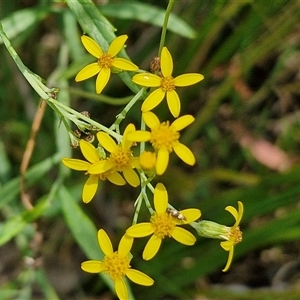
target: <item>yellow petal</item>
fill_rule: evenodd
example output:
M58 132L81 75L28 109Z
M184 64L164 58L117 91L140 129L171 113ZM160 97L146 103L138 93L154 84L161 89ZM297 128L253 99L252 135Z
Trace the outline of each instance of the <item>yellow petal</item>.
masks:
M122 279L115 281L115 287L116 293L119 299L122 300L129 300L128 292L127 287L123 279Z
M112 183L119 186L122 186L126 184L126 182L121 175L117 172L113 172L111 173L107 176L107 179Z
M124 235L123 235L119 243L118 250L118 254L125 257L128 255L131 249L133 242L134 239L128 235L126 234Z
M91 38L85 35L82 35L81 38L81 40L86 50L92 55L97 58L100 58L98 57L102 56L103 52L100 46Z
M158 118L154 113L150 112L144 112L142 115L143 120L147 126L151 129L155 128L156 127L160 124L160 122Z
M241 220L243 215L244 207L242 202L238 201L238 218L237 218L235 226L238 226Z
M229 252L227 261L226 265L222 271L225 272L228 270L232 262L233 258L234 251L234 247L232 247Z
M71 169L72 169L80 171L87 171L90 166L90 163L87 162L82 160L69 158L63 158L62 161L63 164L67 167Z
M149 95L144 101L141 108L142 112L147 112L151 110L161 103L162 99L163 100L166 93L160 88L155 90L151 93Z
M97 138L101 146L106 150L111 153L117 150L118 147L115 141L106 133L102 131L101 131L97 133Z
M103 229L100 229L98 232L98 242L100 247L102 251L105 255L111 255L113 252L113 248L110 239L106 233Z
M162 175L165 171L168 165L169 158L169 154L168 150L164 149L160 149L158 152L157 157L156 167L156 171L157 175Z
M161 77L158 76L154 74L148 73L140 73L142 74L137 74L132 77L132 81L137 84L142 86L149 87L159 87L161 84Z
M201 211L199 209L191 208L189 209L185 209L180 211L180 213L187 219L182 223L187 224L193 222L200 218L201 214Z
M179 158L187 164L192 166L193 165L195 164L196 160L194 155L190 149L188 147L181 143L177 143L173 148L174 151Z
M204 77L202 74L194 73L186 73L188 74L183 74L178 76L174 78L174 82L175 86L183 87L184 86L189 86L199 82L200 81L204 79Z
M112 161L108 159L107 159L95 163L91 165L90 166L87 173L96 175L97 174L101 174L111 169L114 165Z
M106 85L110 77L111 72L110 68L102 68L97 77L96 82L96 93L99 94L100 94Z
M95 147L90 143L84 140L80 140L79 144L80 146L81 151L85 158L91 163L92 163L96 162L100 160L99 155Z
M140 68L139 67L135 65L135 64L128 60L123 58L114 58L113 61L112 65L117 68L121 70L132 71L136 71Z
M196 240L195 236L191 233L185 229L180 227L178 227L176 226L171 234L174 239L179 242L185 245L189 245L190 246L195 244Z
M103 271L103 265L101 261L93 260L88 260L90 261L86 261L81 264L81 269L86 272L91 273L99 273Z
M167 191L165 187L162 183L158 183L155 188L154 193L154 203L155 211L159 214L165 213L168 205L168 196Z
M90 175L83 188L82 197L82 199L84 203L89 203L95 195L98 187L98 183L99 179L97 175Z
M145 286L149 286L153 285L154 281L152 278L140 271L133 269L128 269L127 273L126 271L126 276L132 281L137 284Z
M176 91L174 90L167 92L167 103L170 111L172 115L176 118L178 117L180 113L181 105L180 100Z
M237 221L238 217L238 211L232 206L228 206L224 209L226 210L232 214L236 221Z
M125 43L128 38L128 36L126 35L121 35L114 39L110 45L107 53L111 55L113 57L117 55L121 50L123 47Z
M163 47L161 54L161 70L164 77L168 77L172 75L173 69L173 62L172 57L170 53L167 48L168 47Z
M147 243L143 252L142 256L144 260L149 260L153 258L155 256L159 249L161 245L162 239L156 236L157 235L152 235L148 242Z
M151 138L151 133L147 131L137 130L138 131L128 133L127 138L128 140L138 142L145 142L150 140Z
M82 81L92 77L96 74L101 70L98 64L99 63L93 63L86 66L82 69L79 72L76 76L75 79L76 82Z
M136 187L139 186L140 182L139 176L137 174L131 167L128 167L123 169L123 174L126 180L132 187Z
M123 134L122 147L124 149L130 149L133 143L133 142L128 140L127 138L127 134L130 132L134 132L135 131L135 127L134 124L131 123L127 125L125 129Z
M137 237L135 238L143 237L147 236L153 233L154 232L151 223L147 222L142 222L144 223L139 223L130 227L126 230L126 234L127 234L132 237Z
M176 119L171 125L176 131L179 131L183 129L189 125L194 122L195 118L191 115L185 115Z
M232 248L234 243L232 243L234 242L230 240L228 241L224 241L220 243L221 247L226 251L230 251L231 247Z

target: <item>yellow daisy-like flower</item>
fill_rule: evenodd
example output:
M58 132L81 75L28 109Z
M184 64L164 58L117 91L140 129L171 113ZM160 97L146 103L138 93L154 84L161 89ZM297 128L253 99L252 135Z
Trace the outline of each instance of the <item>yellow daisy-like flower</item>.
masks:
M171 124L168 121L160 123L159 119L154 113L150 112L145 112L142 116L145 123L151 130L151 132L139 130L128 134L127 138L132 141L139 142L144 142L149 141L157 152L156 167L156 171L159 176L164 173L167 167L169 159L169 155L173 150L179 158L189 165L195 165L195 157L191 150L183 144L178 141L180 136L179 131L183 129L189 125L194 121L194 117L190 115L185 115L178 118Z
M131 186L136 187L140 184L140 180L137 174L133 169L135 168L139 168L139 159L132 156L132 152L130 149L133 143L126 138L128 134L135 131L135 127L133 124L129 124L124 131L122 143L118 145L116 143L107 133L103 132L98 132L97 137L100 144L104 149L110 153L110 155L108 159L104 161L99 161L90 166L88 170L89 174L96 174L103 173L110 170L114 170L116 172L122 172L126 180Z
M152 234L151 238L149 239L143 252L143 259L146 260L153 258L160 248L162 241L165 237L172 237L177 241L185 245L193 245L197 239L190 232L178 226L179 225L188 224L198 219L201 215L200 209L187 209L177 212L184 217L180 218L176 218L168 212L168 195L165 187L162 183L158 183L155 188L154 193L154 202L155 212L151 217L149 222L139 223L128 228L126 232L129 236L136 238L144 237Z
M176 118L179 116L181 106L179 97L175 89L176 87L180 87L192 85L204 79L204 77L202 74L194 73L189 73L178 76L174 78L172 77L173 67L173 62L172 57L170 53L166 47L163 47L160 58L161 69L162 77L155 74L149 73L143 73L134 75L132 79L133 82L142 86L158 88L148 96L143 103L141 108L142 112L150 111L158 105L163 100L166 94L168 107L173 116Z
M79 72L75 78L76 82L82 81L94 76L94 75L98 74L96 81L96 91L99 95L103 89L106 85L110 77L112 68L116 68L121 70L132 71L137 71L138 67L127 59L115 57L121 50L125 43L128 37L127 35L122 35L113 40L108 49L106 54L97 43L91 38L85 35L81 36L81 40L86 50L92 55L97 58L97 62L90 64L86 66Z
M79 144L81 151L83 155L87 161L81 160L80 159L64 158L62 160L63 164L69 168L80 171L85 171L89 177L86 182L83 188L82 195L83 202L86 203L90 202L96 193L98 186L98 181L107 179L114 184L121 186L125 185L125 181L119 173L108 170L104 172L101 172L94 174L89 173L89 168L94 164L100 161L104 161L100 157L95 147L91 144L83 140L80 140Z
M231 264L233 257L234 250L234 246L242 241L242 233L239 227L240 222L242 218L244 209L243 206L242 202L238 201L238 211L232 206L228 206L224 209L226 210L232 214L235 219L235 223L232 227L228 227L228 232L226 236L227 241L224 241L220 243L221 246L224 250L229 252L228 259L225 268L221 271L225 272L228 270Z
M124 280L126 275L131 281L141 285L150 286L154 284L154 280L147 275L140 271L131 268L130 263L132 257L130 253L131 247L132 247L133 239L125 235L121 239L118 248L118 250L114 252L113 249L112 244L108 236L104 230L100 229L98 232L98 242L101 249L105 256L102 261L94 260L85 261L81 265L82 270L89 273L99 273L103 272L109 275L114 282L115 291L119 299L123 300L127 300L129 299L127 287Z

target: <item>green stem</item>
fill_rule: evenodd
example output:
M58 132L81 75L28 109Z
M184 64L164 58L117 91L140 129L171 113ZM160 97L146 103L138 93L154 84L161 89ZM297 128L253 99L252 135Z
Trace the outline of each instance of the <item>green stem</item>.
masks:
M140 98L144 92L145 89L143 87L130 101L122 111L117 115L116 120L112 126L111 125L110 129L118 128L121 122L126 116L126 115L128 112L132 107Z
M71 114L77 117L77 119L81 119L87 123L92 125L99 129L100 130L107 132L110 135L117 139L118 142L120 142L121 138L123 137L110 129L95 121L91 119L71 108L54 99L50 98L48 98L47 100L48 104L49 102L51 103L58 108L58 107ZM61 111L60 109L60 113L63 114L65 114Z
M6 34L3 29L1 22L0 23L0 36L2 39L8 51L18 67L23 75L30 84L39 95L42 99L47 99L51 97L51 94L57 92L57 89L53 88L54 89L50 89L47 87L42 83L42 79L37 75L32 72L25 66L15 50L11 44Z
M142 193L143 195L142 191L141 191L135 203L136 208L135 210L134 217L132 222L132 226L133 225L137 224L137 221L141 206L143 198Z
M121 98L115 98L109 97L105 95L100 94L100 95L93 93L81 90L77 88L73 88L69 87L67 89L70 93L71 94L89 99L97 102L101 102L107 104L115 106L120 106L129 103L132 98L132 96L129 96Z
M158 55L160 57L162 49L163 48L165 44L165 40L167 28L169 18L172 8L174 4L175 0L169 0L169 2L166 11L163 25L161 37L159 48Z

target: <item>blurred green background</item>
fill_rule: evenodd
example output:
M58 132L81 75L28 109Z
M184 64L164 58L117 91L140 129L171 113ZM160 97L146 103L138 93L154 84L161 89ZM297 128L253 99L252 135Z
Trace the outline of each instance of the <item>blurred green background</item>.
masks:
M218 240L199 239L194 247L185 247L171 240L166 240L158 254L151 262L144 262L140 257L145 243L144 239L137 241L134 248L134 267L148 274L156 280L154 286L146 288L131 284L136 299L202 299L299 299L300 206L300 167L299 163L300 121L300 2L296 0L230 1L175 1L165 44L173 55L175 76L188 72L199 72L206 78L199 84L179 90L183 113L193 114L197 120L182 133L181 140L192 149L197 159L197 165L190 168L174 158L167 171L159 180L166 185L170 201L176 208L196 207L202 210L202 218L231 226L235 220L223 209L228 205L237 206L237 201L244 202L245 212L242 222L243 242L235 247L234 263L226 275L221 272L228 256L221 248ZM124 231L131 223L138 191L128 186L121 188L105 182L91 203L85 206L81 200L81 191L86 178L82 173L68 170L59 162L62 157L80 157L79 149L71 149L68 135L53 111L47 107L35 139L36 144L26 173L25 190L35 209L26 210L20 196L20 168L35 113L41 104L38 96L28 84L0 40L0 183L0 299L115 299L98 275L86 274L80 270L80 263L88 258L96 259L99 254L95 233L98 228L105 228L116 246ZM93 119L109 127L124 106L124 97L134 95L118 76L113 76L103 93L107 98L94 96L94 78L80 84L74 82L75 74L92 58L82 47L80 40L83 29L79 26L80 18L68 5L58 1L30 0L7 1L0 1L0 18L5 31L26 66L47 81L49 85L59 88L58 100L79 111L89 111ZM150 60L157 55L166 1L121 1L94 1L95 6L116 28L116 35L128 34L127 53L134 63L147 70ZM130 112L121 128L131 121L139 126L139 103ZM163 102L155 111L163 121L171 118L166 106Z

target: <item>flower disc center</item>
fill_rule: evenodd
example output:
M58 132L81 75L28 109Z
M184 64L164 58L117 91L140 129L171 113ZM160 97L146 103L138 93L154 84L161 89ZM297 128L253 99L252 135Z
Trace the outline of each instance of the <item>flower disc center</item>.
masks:
M112 67L113 65L113 58L107 53L103 54L100 58L99 56L98 63L101 68L108 69Z
M163 77L161 81L161 87L163 91L168 92L175 90L175 86L173 77L171 76L169 77Z

